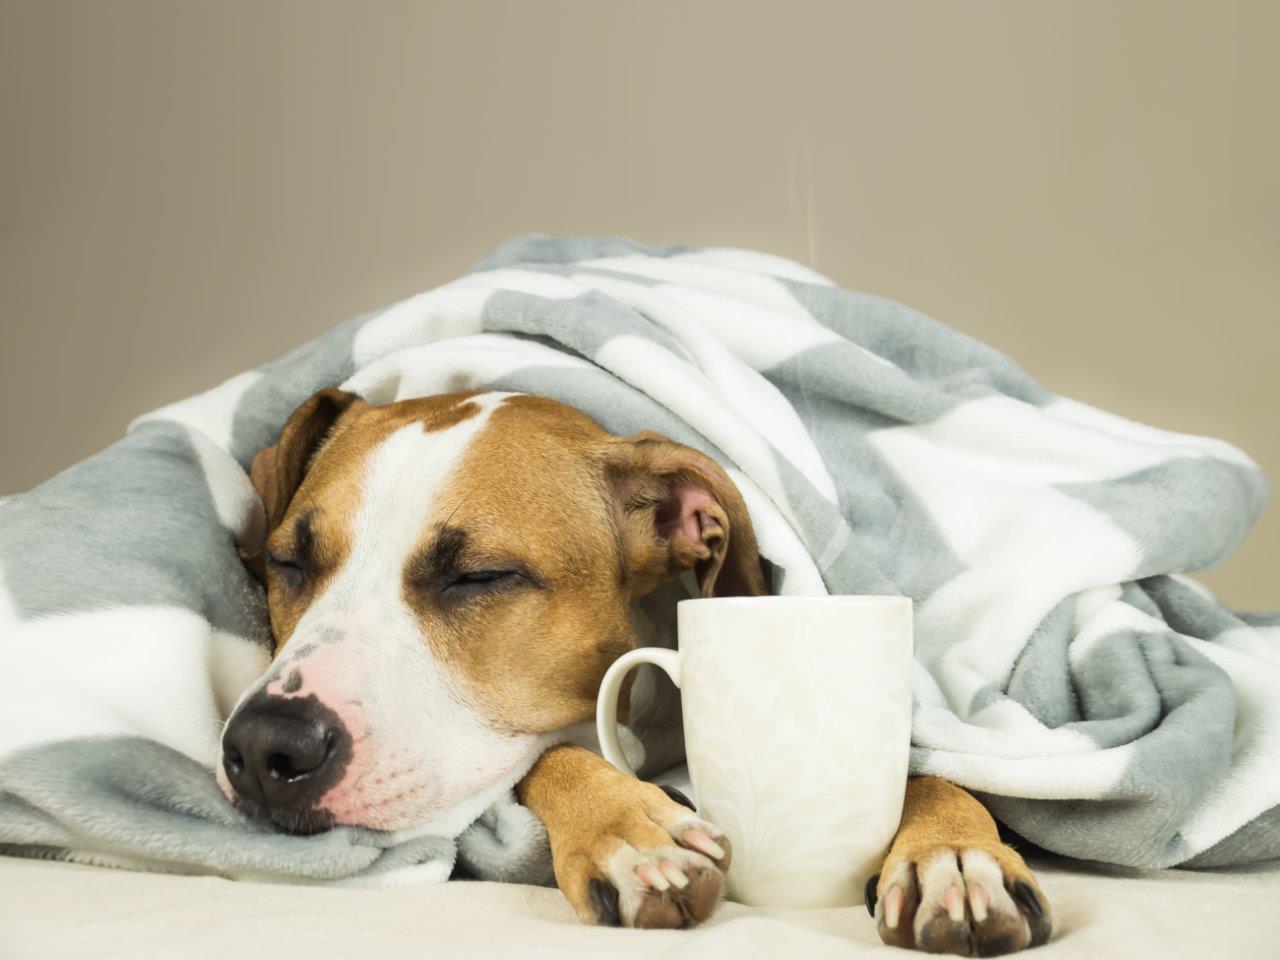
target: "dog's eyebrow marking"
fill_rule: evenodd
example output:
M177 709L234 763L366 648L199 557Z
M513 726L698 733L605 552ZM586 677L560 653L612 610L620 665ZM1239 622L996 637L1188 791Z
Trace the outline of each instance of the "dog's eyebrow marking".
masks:
M457 569L467 544L468 536L464 529L446 524L442 524L424 558L429 569L437 572Z
M465 530L446 522L438 526L434 537L430 545L410 559L405 568L407 581L425 584L442 575L450 575L458 569L468 541L468 536Z
M312 511L308 511L300 516L294 525L294 543L293 550L295 558L300 561L309 562L314 560L315 554L315 540L312 525Z

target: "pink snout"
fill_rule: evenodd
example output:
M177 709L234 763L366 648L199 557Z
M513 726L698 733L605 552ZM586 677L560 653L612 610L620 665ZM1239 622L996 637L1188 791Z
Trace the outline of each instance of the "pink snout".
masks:
M420 762L405 749L392 746L375 755L365 705L354 693L372 685L351 669L351 651L341 642L323 639L301 644L295 652L282 658L261 688L235 712L224 733L222 773L232 794L246 812L293 832L314 833L342 823L391 830L415 818L435 797Z

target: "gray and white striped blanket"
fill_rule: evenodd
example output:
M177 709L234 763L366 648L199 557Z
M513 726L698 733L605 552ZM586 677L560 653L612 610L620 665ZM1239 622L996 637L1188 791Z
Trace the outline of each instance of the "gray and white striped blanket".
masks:
M1266 486L1254 463L1226 443L1144 427L1043 390L1005 356L903 306L840 288L788 260L738 250L643 247L620 241L532 238L507 243L463 279L341 326L282 359L137 420L123 441L0 507L0 843L5 851L124 865L317 880L441 879L454 861L453 839L347 830L301 839L257 829L221 800L210 775L222 722L241 689L265 667L268 640L261 598L235 556L262 536L263 513L243 470L300 401L322 386L341 384L375 402L478 387L547 395L578 407L618 435L651 429L703 450L724 464L743 491L779 593L907 593L918 604L913 771L938 774L977 791L1008 826L1051 851L1137 866L1232 863L1280 856L1280 619L1231 613L1182 573L1215 565L1237 545L1265 503ZM465 864L481 876L545 877L545 848L537 826L523 809L502 805L458 838Z

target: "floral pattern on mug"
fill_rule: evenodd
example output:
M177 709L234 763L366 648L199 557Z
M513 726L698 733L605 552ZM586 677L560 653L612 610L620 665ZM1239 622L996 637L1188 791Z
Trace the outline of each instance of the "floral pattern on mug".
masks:
M680 604L682 696L689 767L700 813L725 831L735 850L728 878L730 897L745 903L776 906L835 906L861 903L864 883L880 862L899 824L909 756L912 658L909 600L895 603L869 604L854 617L838 603L765 608L749 604L697 608L699 602Z

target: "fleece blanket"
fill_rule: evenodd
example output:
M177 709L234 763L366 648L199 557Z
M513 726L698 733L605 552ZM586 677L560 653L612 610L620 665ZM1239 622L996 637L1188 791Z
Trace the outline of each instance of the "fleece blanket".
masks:
M341 326L281 359L135 421L124 440L0 507L0 842L6 852L156 868L333 882L444 878L457 862L476 876L545 880L545 836L524 809L501 802L458 836L342 830L311 838L281 836L247 822L219 796L210 774L227 710L269 658L263 599L235 556L263 536L263 511L244 473L257 449L274 442L289 413L317 388L340 384L374 402L474 388L545 394L581 409L618 435L650 428L716 457L742 489L778 594L909 594L918 611L912 771L942 775L977 792L1005 824L1039 845L1064 854L1142 867L1225 864L1280 856L1280 618L1232 613L1183 573L1215 565L1237 545L1265 503L1267 488L1254 463L1228 444L1142 426L1046 391L1003 355L904 306L844 289L792 261L739 250L640 246L626 241L529 238L507 243L462 279Z

